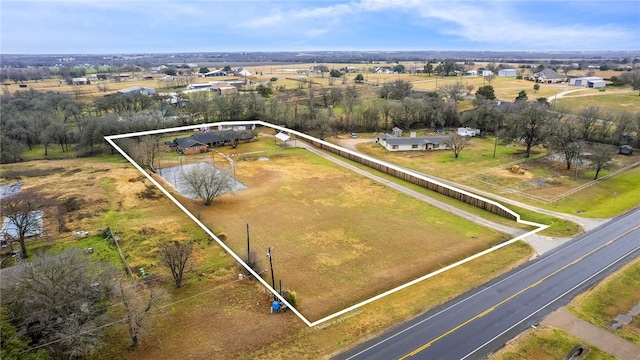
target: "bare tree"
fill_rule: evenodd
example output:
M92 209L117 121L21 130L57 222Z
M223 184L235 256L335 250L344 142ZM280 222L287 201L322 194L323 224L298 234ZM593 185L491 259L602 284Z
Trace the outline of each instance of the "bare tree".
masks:
M491 74L493 75L490 75L484 76L484 80L490 85L493 80L495 79L495 75Z
M160 153L159 142L159 137L155 136L144 136L137 141L135 145L133 145L130 151L132 157L140 166L147 167L154 169L154 163L158 158Z
M25 241L28 237L40 235L43 229L44 207L44 202L39 194L32 191L23 191L23 192L5 199L2 202L2 212L8 221L9 229L5 229L4 237L20 243L22 258L27 258L28 254Z
M611 164L612 158L613 160L614 153L610 146L602 144L598 144L593 147L591 158L591 163L590 167L595 170L594 180L597 179L600 171L608 168Z
M104 82L96 84L96 86L100 92L107 92L109 90L108 85L106 82Z
M464 85L458 82L453 83L448 83L443 85L438 88L438 93L442 96L453 100L458 101L462 99L462 94L464 90Z
M586 107L581 110L577 118L580 125L582 138L586 141L592 141L594 137L596 129L596 125L601 115L601 110L597 107Z
M143 329L144 319L147 315L157 303L167 298L166 292L160 287L151 282L147 284L140 285L136 284L130 284L126 282L124 277L121 277L117 283L117 294L125 309L125 322L130 338L130 348L134 349L138 346L140 333Z
M176 288L180 288L183 277L184 270L192 255L192 242L181 243L176 241L175 242L162 244L160 248L161 249L162 261L170 270L174 279Z
M574 160L579 154L580 149L579 140L579 130L577 126L574 122L567 119L564 121L559 120L554 122L550 122L548 129L548 142L552 151L560 153L564 155L567 167L567 171L571 169L571 165Z
M56 358L71 358L86 357L92 353L100 342L99 327L108 320L105 316L109 298L112 293L112 279L116 269L110 265L94 263L76 247L57 253L36 257L33 261L18 268L12 281L2 281L2 306L6 308L10 319L21 333L28 334L34 346L42 346L54 354Z
M230 170L223 170L215 168L212 164L205 163L190 165L181 171L181 183L188 194L202 199L205 205L210 205L213 199L225 193L230 193L234 190L235 180Z
M450 149L453 153L455 158L457 159L460 153L470 142L470 138L466 136L462 136L457 133L453 133L446 142Z

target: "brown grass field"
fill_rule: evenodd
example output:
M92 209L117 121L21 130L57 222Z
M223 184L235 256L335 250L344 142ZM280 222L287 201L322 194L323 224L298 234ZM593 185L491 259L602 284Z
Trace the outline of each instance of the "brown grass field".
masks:
M277 286L280 278L284 286L297 292L301 300L298 308L309 320L313 321L409 281L503 241L506 237L418 201L340 168L301 149L289 149L268 154L268 161L256 160L257 156L237 163L236 175L249 189L219 198L209 207L202 206L199 201L182 200L192 213L199 215L203 222L225 233L228 245L240 256L246 254L246 222L251 226L251 247L262 257L271 245ZM265 256L262 264L269 265Z

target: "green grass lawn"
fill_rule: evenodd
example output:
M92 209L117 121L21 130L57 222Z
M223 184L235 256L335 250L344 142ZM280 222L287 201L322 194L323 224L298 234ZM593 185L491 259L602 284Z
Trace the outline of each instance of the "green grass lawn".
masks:
M571 180L572 171L560 170L556 167L551 167L548 163L535 161L544 157L547 153L538 149L528 161L519 164L533 176L528 181L510 176L506 170L512 164L522 160L523 147L519 146L509 147L499 144L496 149L496 158L493 157L493 138L474 138L471 145L463 150L459 158L455 159L450 151L428 152L390 152L375 143L364 143L357 146L358 151L379 159L421 172L454 181L459 181L481 189L499 193L505 189L513 189L523 193L520 197L517 192L508 195L526 203L560 212L594 218L606 218L625 212L640 204L640 187L637 182L640 177L640 168L634 168L614 177L604 180L552 203L548 204L528 198L527 194L545 199L551 199L592 180L594 174L592 170L587 168L579 168L580 172L578 181ZM555 229L544 230L558 235L571 233L564 230L572 225L561 222L553 221ZM528 184L535 179L544 180L546 186L538 188ZM618 164L619 168L634 160L631 158L622 158L627 162ZM540 216L531 213L530 221ZM600 176L606 175L608 171L603 171Z
M614 216L630 210L634 208L640 204L640 167L636 167L612 178L607 179L560 200L556 203L548 205L541 205L545 208L556 211L573 214L577 214L584 217L595 218L605 218Z
M65 159L74 158L78 156L77 151L74 150L74 145L69 146L69 151L63 151L59 145L49 145L47 152L47 155L45 155L45 149L44 145L34 145L31 150L27 149L26 151L22 152L21 157L26 161L32 160L53 159Z
M575 95L571 94L558 99L556 106L564 108L573 114L578 114L585 106L596 107L610 113L617 113L622 111L640 113L640 98L638 91L624 92L619 92L622 88L612 88L607 90L603 93L598 90L586 90L575 93ZM582 96L580 95L590 94L594 96Z
M592 289L582 294L573 300L567 308L579 317L598 326L606 329L640 346L640 316L636 315L631 323L622 327L616 331L610 330L607 325L619 314L626 314L631 308L640 303L640 258L636 260L615 273L597 285Z

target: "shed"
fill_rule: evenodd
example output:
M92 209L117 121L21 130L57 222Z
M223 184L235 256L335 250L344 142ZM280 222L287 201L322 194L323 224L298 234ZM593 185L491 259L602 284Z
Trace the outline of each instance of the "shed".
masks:
M280 132L275 135L275 138L281 142L282 147L286 147L286 143L291 139L289 135L282 132Z

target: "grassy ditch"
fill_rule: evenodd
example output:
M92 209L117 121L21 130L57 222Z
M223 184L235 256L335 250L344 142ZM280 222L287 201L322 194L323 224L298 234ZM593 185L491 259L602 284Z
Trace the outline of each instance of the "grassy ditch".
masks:
M612 360L617 358L604 352L597 348L590 346L579 339L561 330L550 328L542 328L537 330L530 330L516 339L494 355L490 356L489 360L517 360L521 359L552 360L563 359L575 345L579 343L585 345L589 348L589 352L584 358L584 360Z
M640 316L636 315L630 323L616 330L610 330L608 326L618 314L627 314L631 308L640 303L640 258L635 261L627 265L597 285L592 289L578 296L569 304L568 309L573 313L586 321L610 331L623 338L640 346Z

